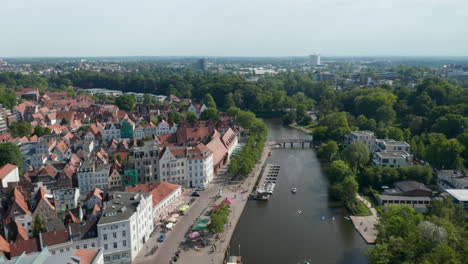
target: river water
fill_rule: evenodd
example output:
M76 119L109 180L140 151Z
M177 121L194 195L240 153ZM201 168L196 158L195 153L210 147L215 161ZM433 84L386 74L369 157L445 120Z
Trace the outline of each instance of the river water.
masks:
M239 250L245 264L289 264L304 263L304 260L310 260L310 263L330 264L339 263L369 263L364 253L369 247L355 230L351 222L343 219L348 213L341 205L328 199L328 183L321 170L320 164L313 150L298 147L291 149L288 145L286 149L274 149L272 156L266 162L281 165L279 177L274 193L268 202L248 201L231 240L231 255L237 255ZM283 126L277 120L266 120L269 127L268 140L291 138L307 138L308 135L298 130ZM297 188L297 194L292 194L290 190L293 186ZM302 210L301 215L296 212ZM321 220L324 215L326 220ZM331 221L334 215L335 221Z

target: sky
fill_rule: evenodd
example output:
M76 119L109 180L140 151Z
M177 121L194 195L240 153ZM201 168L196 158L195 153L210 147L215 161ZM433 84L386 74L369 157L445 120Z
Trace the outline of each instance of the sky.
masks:
M7 1L0 1L0 57L59 56L73 57L88 56L304 56L314 53L320 53L325 56L468 56L468 0L163 0L21 0Z

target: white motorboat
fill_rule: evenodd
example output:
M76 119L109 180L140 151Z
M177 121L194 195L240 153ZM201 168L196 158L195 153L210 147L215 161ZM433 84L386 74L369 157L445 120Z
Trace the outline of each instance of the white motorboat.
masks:
M292 188L291 191L292 193L296 193L297 191L297 189L296 188Z

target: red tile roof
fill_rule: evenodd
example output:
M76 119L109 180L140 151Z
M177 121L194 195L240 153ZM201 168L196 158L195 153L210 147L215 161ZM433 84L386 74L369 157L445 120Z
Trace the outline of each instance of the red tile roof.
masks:
M27 254L34 252L38 252L39 250L39 244L37 239L35 238L34 238L26 240L18 241L10 244L10 257L15 257L19 256L24 252Z
M9 163L6 164L2 167L0 169L0 178L4 179L3 178L5 177L11 172L17 168L18 168L17 166Z
M64 230L59 230L41 233L42 239L42 247L49 246L60 244L69 241L70 237L68 229L62 229Z
M56 146L56 148L62 152L63 153L65 153L67 151L68 147L68 146L65 141L63 141L59 142Z
M42 167L39 171L38 175L50 175L50 176L55 178L58 173L58 172L56 168L50 164L47 164L43 166Z
M23 210L25 214L31 214L31 213L28 208L26 201L23 195L19 189L17 188L19 187L15 187L14 190L14 203L15 203Z
M179 185L173 184L165 182L155 182L151 183L145 184L140 184L126 187L126 192L134 192L151 193L152 195L153 203L153 207L157 206L156 205L167 197L175 191L181 186Z
M0 235L0 251L2 251L8 253L10 252L10 244L6 241L2 235Z
M91 264L99 253L99 250L81 249L79 249L74 252L74 256L76 256L80 258L80 264Z
M222 139L218 136L215 136L207 145L207 146L212 152L213 150L213 164L216 165L220 163L224 158L225 154L227 153L227 149L221 140Z
M16 239L16 241L24 240L28 240L29 238L28 234L25 228L19 223L16 220L14 221L17 229L18 235Z
M88 194L87 199L89 199L94 196L95 196L100 199L102 200L103 198L103 192L104 194L103 190L99 189L100 188L96 188L94 189Z

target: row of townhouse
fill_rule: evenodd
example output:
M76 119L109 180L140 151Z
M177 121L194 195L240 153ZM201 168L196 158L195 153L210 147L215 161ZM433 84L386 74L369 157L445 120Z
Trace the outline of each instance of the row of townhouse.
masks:
M137 139L142 139L146 137L150 137L159 136L163 134L173 134L177 132L177 126L176 124L172 124L172 125L163 120L156 125L155 125L151 122L148 123L143 125L139 125L135 128L134 133L134 138Z
M379 165L387 167L398 167L407 166L411 165L413 157L410 153L410 146L407 142L403 141L396 141L392 139L377 139L372 131L354 131L349 134L345 136L344 143L347 145L357 141L362 142L368 147L369 151L373 156L372 160L375 165Z
M150 141L145 143L142 147L135 148L130 156L129 161L130 166L137 170L140 183L146 183L158 181L174 183L186 187L197 187L201 186L205 187L212 179L214 174L213 161L213 152L202 143L200 143L195 146L168 146L161 148L156 141Z

